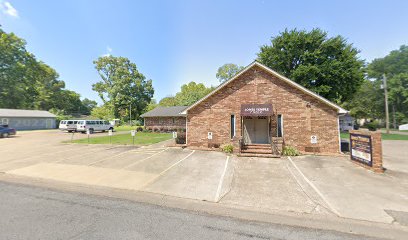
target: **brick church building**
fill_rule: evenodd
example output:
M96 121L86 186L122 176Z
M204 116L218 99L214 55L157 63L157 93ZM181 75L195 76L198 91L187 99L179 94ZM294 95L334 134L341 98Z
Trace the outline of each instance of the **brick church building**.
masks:
M223 144L234 144L234 150L241 153L250 152L259 152L280 153L283 145L294 147L302 153L336 154L340 152L339 116L345 114L346 110L296 83L258 62L253 62L231 79L225 82L199 101L181 111L180 116L186 117L186 144L190 147L209 148L218 147Z

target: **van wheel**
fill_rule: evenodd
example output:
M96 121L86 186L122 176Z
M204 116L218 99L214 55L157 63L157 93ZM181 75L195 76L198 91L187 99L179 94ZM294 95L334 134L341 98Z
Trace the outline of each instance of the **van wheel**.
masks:
M89 129L90 134L93 134L94 133L94 129L92 128Z
M113 127L110 127L109 130L111 130L113 133L114 128L113 130Z
M105 130L102 130L102 132L105 132Z
M9 134L8 133L4 133L3 132L2 137L5 138L9 137Z

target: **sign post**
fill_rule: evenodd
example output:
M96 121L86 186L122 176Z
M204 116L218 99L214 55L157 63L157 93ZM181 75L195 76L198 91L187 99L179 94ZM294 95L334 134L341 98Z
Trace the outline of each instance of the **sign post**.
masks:
M90 136L90 131L88 128L86 131L88 141L88 145L90 140L90 138L89 140Z
M114 131L110 130L108 132L110 143L111 144L112 144L111 137L112 139L113 132Z
M317 145L318 139L316 135L312 135L310 139L311 144L315 145L316 143ZM313 147L313 152L315 156L316 153L316 147Z
M132 142L133 146L135 144L135 140L136 130L131 130Z

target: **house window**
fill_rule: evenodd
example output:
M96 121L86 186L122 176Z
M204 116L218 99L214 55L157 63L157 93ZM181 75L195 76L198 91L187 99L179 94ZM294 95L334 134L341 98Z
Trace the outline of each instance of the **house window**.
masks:
M8 125L9 123L9 119L7 118L3 118L1 123L4 125Z
M278 115L277 124L277 137L282 137L283 135L283 119L282 115Z
M235 135L235 115L231 115L230 122L231 130L230 128L231 136L231 140Z

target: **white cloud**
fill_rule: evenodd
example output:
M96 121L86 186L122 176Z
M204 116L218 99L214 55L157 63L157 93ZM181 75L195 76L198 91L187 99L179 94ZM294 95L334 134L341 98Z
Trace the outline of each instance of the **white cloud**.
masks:
M113 49L109 47L109 46L107 46L106 51L106 53L101 56L110 56L113 50L111 50Z
M12 17L17 18L19 17L18 11L12 6L10 2L6 1L2 1L0 0L0 9L2 13Z

